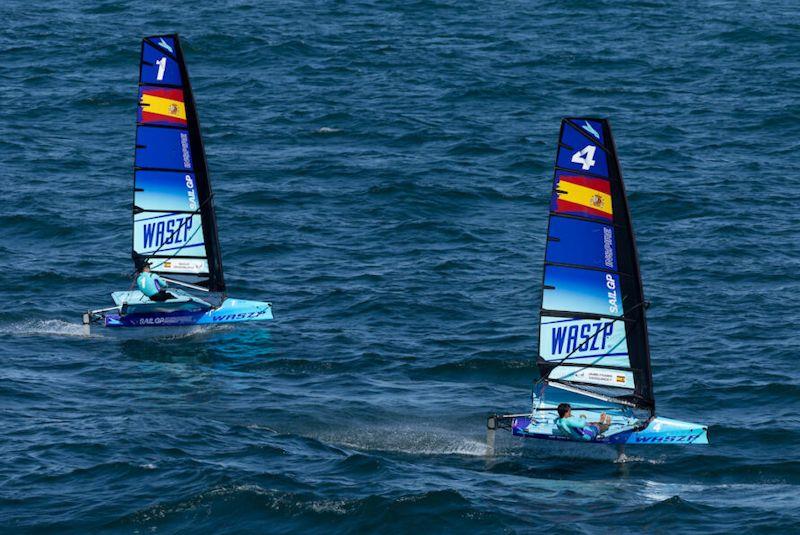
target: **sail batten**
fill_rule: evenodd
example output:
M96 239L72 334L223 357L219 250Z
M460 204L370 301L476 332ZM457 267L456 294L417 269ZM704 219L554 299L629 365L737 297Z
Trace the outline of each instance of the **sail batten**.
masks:
M141 50L134 168L133 237L132 255L137 270L149 259L153 271L164 275L189 277L185 282L216 292L225 292L225 287L212 193L193 94L178 35L149 36L142 40Z
M637 406L654 411L654 405L642 286L630 215L612 134L607 120L592 118L569 118L562 121L557 149L545 255L539 337L539 369L543 378L580 389L607 389L616 398L635 400Z

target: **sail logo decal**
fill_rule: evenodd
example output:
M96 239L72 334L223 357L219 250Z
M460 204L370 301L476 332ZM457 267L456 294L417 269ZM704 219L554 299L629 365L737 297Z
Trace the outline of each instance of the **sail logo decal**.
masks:
M189 146L188 132L180 132L181 153L182 151L183 164L186 169L191 169L192 167Z
M137 320L129 320L127 322L144 326L169 326L193 324L195 321L195 317L191 315L178 315L174 316L143 317Z
M159 39L158 45L162 47L172 53L174 52L172 47L165 41L163 37Z
M173 258L163 262L163 266L160 266L159 271L168 271L186 273L200 273L209 272L206 260L178 258Z
M144 124L152 124L186 126L187 122L183 90L179 89L147 87L143 87L141 91L140 100L140 122Z
M609 227L603 227L603 236L604 258L605 266L611 269L615 269L614 246L613 230Z
M193 221L192 217L165 220L156 220L149 222L143 224L143 229L142 236L144 249L158 248L164 245L179 244L187 242L191 237L190 232L193 225Z
M216 322L244 320L249 319L256 318L263 315L267 313L267 309L257 310L259 311L249 312L235 313L220 315L216 315L212 316L212 321Z
M592 134L595 138L599 140L600 136L598 132L592 126L588 121L584 121L582 128L586 131Z
M611 339L614 332L614 322L609 322L605 323L601 322L585 322L581 325L572 325L558 326L551 329L551 354L557 354L572 353L577 350L585 351L589 350L594 351L604 351L607 346L607 342Z
M632 374L628 371L599 368L588 366L556 366L547 376L552 379L562 379L567 381L598 385L627 388L632 388L635 386Z
M187 190L188 203L190 210L196 210L197 208L196 194L195 192L194 181L191 175L187 174L185 176L185 182Z
M554 211L563 213L596 217L608 221L613 220L613 211L610 193L610 183L603 179L568 175L558 177L555 188L555 202Z
M635 443L689 443L693 442L701 437L702 433L701 434L685 435L650 436L642 436L638 434L634 434Z
M588 364L598 364L626 368L630 366L627 350L626 330L623 324L609 320L597 320L548 316L542 316L540 321L539 344L539 356L545 360L552 361L570 360Z
M611 274L606 274L606 286L608 289L609 312L612 314L617 314L619 311L617 297L617 292L616 290L617 284L613 275Z

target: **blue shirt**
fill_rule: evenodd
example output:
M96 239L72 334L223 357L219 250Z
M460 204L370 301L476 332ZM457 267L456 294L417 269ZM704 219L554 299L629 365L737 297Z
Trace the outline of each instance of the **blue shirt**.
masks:
M557 418L555 422L557 428L563 433L573 438L583 440L591 440L591 437L579 431L587 425L586 420L575 416L572 416L567 418Z
M161 277L151 272L142 272L137 278L137 286L142 293L147 296L150 297L157 294L160 290L167 287L168 285Z

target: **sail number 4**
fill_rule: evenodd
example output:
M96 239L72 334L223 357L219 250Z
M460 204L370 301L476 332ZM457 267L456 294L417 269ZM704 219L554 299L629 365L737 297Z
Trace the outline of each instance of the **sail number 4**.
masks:
M595 165L596 161L594 159L596 148L594 145L588 145L576 153L574 153L571 159L572 163L581 164L583 170L588 170Z
M157 79L158 81L162 81L165 73L165 70L167 61L166 57L162 57L158 60L154 62L159 66L157 74Z

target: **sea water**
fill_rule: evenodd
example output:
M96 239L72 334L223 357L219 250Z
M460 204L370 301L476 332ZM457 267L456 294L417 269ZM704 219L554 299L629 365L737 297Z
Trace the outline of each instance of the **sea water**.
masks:
M0 304L0 526L3 533L344 532L792 532L800 523L799 246L800 32L796 3L654 1L494 2L217 2L213 3L61 2L40 5L9 0L0 7ZM571 114L609 117L616 138L641 256L659 415L710 425L710 447L633 447L622 465L611 447L522 442L498 433L494 458L484 458L486 416L493 412L525 412L535 377L536 330L548 205L560 118ZM82 330L81 312L111 304L109 293L130 286L131 186L140 37L179 30L205 135L229 294L274 302L274 322L127 340Z

